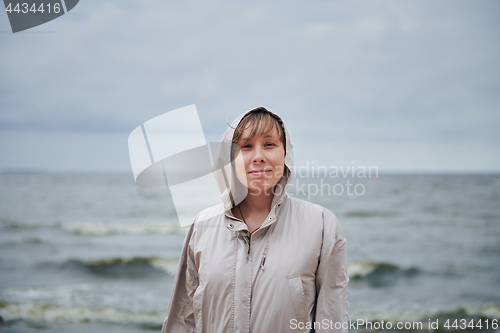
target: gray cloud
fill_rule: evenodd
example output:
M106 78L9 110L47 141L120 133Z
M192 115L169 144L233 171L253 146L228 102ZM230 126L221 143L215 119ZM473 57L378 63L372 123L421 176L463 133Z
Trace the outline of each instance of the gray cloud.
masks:
M84 1L63 17L34 29L54 33L1 33L0 96L0 130L2 166L24 166L26 159L12 153L6 140L16 140L19 149L28 152L33 145L23 141L27 133L42 133L38 149L59 145L56 133L87 136L92 143L96 137L117 144L116 136L126 136L137 125L164 112L195 103L209 140L218 139L228 123L238 114L259 105L265 105L282 114L290 128L297 148L304 151L303 160L319 156L326 162L366 159L390 169L497 170L500 166L500 147L499 77L500 3L492 1L475 2L459 0L434 2L368 1L319 1L312 3L255 1L251 3L186 1L180 2ZM105 154L89 153L96 148L82 144L81 153L64 168L81 168L78 158L96 159ZM46 168L57 167L50 159L39 158L38 163ZM119 155L114 164L128 163L127 157ZM110 163L96 161L90 164L106 168ZM124 147L103 145L122 153ZM462 164L456 164L465 155L472 157ZM3 20L0 29L9 30Z

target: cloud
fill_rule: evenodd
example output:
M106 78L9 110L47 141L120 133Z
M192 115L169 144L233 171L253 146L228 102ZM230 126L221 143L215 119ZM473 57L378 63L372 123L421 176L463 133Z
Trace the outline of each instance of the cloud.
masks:
M139 124L164 112L195 103L209 140L218 139L228 123L238 114L256 106L265 105L280 112L294 130L297 140L312 141L323 150L332 142L349 141L362 144L375 143L383 152L397 144L410 145L452 144L463 149L480 146L491 152L500 152L500 137L496 131L500 123L499 72L500 44L499 4L495 2L474 3L460 0L452 2L345 1L308 3L255 1L250 3L189 1L179 2L150 1L141 3L129 1L82 2L68 14L37 29L54 33L34 33L2 34L0 93L0 131L71 132L92 135L110 133L126 135ZM500 165L492 160L486 159L469 167L497 170ZM449 150L450 168L455 168L458 151ZM380 161L390 160L386 153L380 153Z

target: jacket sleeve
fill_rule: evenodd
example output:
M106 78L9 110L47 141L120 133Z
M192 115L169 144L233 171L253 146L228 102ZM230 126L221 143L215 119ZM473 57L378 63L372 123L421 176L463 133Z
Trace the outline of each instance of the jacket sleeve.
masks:
M163 323L162 333L176 333L195 332L195 321L192 303L192 297L198 286L198 278L197 269L194 260L192 249L190 245L193 236L194 222L190 228L184 242L179 261L178 269L175 277L168 307L166 317Z
M316 332L339 332L346 333L348 330L348 284L349 280L347 270L346 239L338 220L332 212L325 210L323 214L323 240L317 272L316 279L316 286L317 294L315 322L324 323L328 322L328 329L324 330L316 330Z

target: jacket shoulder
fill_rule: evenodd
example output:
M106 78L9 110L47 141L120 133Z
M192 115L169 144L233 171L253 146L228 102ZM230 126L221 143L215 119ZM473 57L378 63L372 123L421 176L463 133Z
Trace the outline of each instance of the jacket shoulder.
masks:
M293 197L289 197L291 208L297 212L301 212L304 216L317 216L322 218L320 219L312 219L306 222L308 223L312 223L322 227L325 233L331 235L335 238L345 238L344 234L339 221L337 217L333 212L326 208L318 204L313 203L308 201Z
M203 210L199 213L197 215L195 219L195 221L196 221L206 220L212 218L221 214L224 214L224 207L222 203L217 205L209 207Z
M205 209L198 213L194 219L193 224L202 226L205 225L211 225L220 223L223 219L225 213L223 204L217 204L219 205L212 206Z
M295 208L303 211L307 211L309 213L316 213L323 214L326 219L329 219L338 220L334 213L328 209L318 204L313 203L308 201L293 197L289 197L289 199L291 207L295 209Z

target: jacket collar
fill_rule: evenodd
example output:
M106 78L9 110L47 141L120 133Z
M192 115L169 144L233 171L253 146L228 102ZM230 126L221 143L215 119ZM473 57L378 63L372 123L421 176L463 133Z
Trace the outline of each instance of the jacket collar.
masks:
M259 229L263 229L267 228L276 222L282 207L283 207L288 199L288 195L285 192L280 195L274 198L271 210L266 219L262 224ZM230 209L225 211L225 214L227 218L225 222L227 228L231 231L237 232L243 236L248 236L248 228L246 224L242 221L234 216Z

